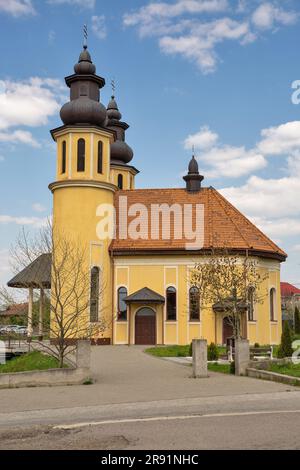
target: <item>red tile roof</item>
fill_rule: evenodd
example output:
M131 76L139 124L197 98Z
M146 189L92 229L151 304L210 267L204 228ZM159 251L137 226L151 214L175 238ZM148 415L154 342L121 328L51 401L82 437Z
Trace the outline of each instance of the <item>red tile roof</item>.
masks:
M209 188L202 188L200 192L190 193L183 189L142 189L118 191L115 196L115 203L117 219L117 229L116 238L112 243L110 247L114 254L119 253L137 254L137 252L185 251L188 240L184 239L179 240L172 238L168 240L163 240L161 234L158 240L151 239L150 232L150 216L149 220L149 236L147 240L140 239L136 240L119 238L118 224L119 220L119 201L121 196L127 196L128 207L133 204L140 203L146 205L149 211L151 204L182 204L193 204L193 224L196 219L195 204L204 204L204 245L203 250L214 248L219 248L231 250L247 250L251 253L275 258L284 261L288 255L284 252L233 206L214 188ZM171 217L171 236L174 232L174 225ZM128 217L128 223L136 217Z
M296 287L289 283L285 282L282 282L280 283L281 287L281 296L284 297L289 297L295 294L296 294L300 295L300 289Z
M21 304L14 304L6 308L6 310L2 311L0 311L0 316L10 317L15 316L22 316L27 314L28 308L28 303L23 303Z

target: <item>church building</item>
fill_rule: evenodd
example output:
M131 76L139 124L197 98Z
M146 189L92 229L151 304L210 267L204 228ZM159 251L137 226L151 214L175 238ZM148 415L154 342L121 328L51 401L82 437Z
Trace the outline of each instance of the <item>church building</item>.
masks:
M100 301L90 303L89 322L96 325L103 314L108 320L109 326L103 334L93 340L98 344L186 345L196 338L205 338L209 343L224 344L233 333L225 313L212 308L201 309L199 304L192 302L198 291L189 282L189 273L196 263L205 261L215 248L227 249L243 258L247 256L256 260L262 273L269 274L263 285L267 293L265 300L244 312L242 328L243 337L248 338L251 344L276 344L280 342L281 328L280 265L288 256L234 207L213 187L206 187L200 174L196 159L192 157L181 188L143 189L136 188L136 177L139 172L133 163L134 152L126 142L125 133L129 126L122 118L116 99L112 96L107 108L100 102L100 90L105 86L105 80L97 74L88 49L85 45L73 73L65 79L70 91L70 100L62 108L60 114L63 125L51 131L57 150L56 180L48 185L53 195L53 226L61 232L76 234L87 254L86 266L89 271L91 284L85 287L89 295L94 286L105 285ZM128 225L134 218L132 208L141 210L146 208L150 214L153 208L163 211L171 207L192 208L191 218L195 222L197 206L203 222L197 246L188 245L190 240L184 233L181 237L174 235L177 223L171 222L171 237L152 228L147 220L137 235L130 236ZM104 207L114 208L113 226L107 237L99 238L99 226ZM126 203L126 221L122 214Z

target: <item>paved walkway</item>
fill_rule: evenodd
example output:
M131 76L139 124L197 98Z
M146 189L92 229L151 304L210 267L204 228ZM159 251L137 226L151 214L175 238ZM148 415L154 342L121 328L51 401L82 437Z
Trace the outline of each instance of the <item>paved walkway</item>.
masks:
M90 406L114 404L203 397L229 396L251 394L269 394L291 390L299 390L293 387L244 377L238 377L222 374L210 373L210 378L197 380L191 378L191 368L150 356L144 353L142 347L134 346L92 347L92 374L96 381L94 385L59 387L29 388L5 390L0 390L0 413L9 413L28 410Z

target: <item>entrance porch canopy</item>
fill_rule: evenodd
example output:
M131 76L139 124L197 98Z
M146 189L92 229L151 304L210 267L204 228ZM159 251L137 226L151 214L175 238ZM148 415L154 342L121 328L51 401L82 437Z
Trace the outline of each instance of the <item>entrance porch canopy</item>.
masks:
M123 299L128 304L136 303L145 304L164 304L165 302L165 298L159 294L152 290L146 287L145 287Z

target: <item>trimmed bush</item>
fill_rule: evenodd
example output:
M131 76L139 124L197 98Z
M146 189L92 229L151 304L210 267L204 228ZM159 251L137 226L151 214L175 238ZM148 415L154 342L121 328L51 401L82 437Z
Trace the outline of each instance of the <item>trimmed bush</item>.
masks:
M219 358L219 352L217 347L215 343L212 342L208 347L207 352L208 361L217 361Z
M281 358L291 357L293 353L292 344L292 340L291 331L289 325L287 321L284 322L283 330L281 338L281 343L278 352L278 357Z
M192 357L193 355L193 346L192 341L189 348L189 356Z
M235 361L232 361L230 364L230 374L235 375Z

